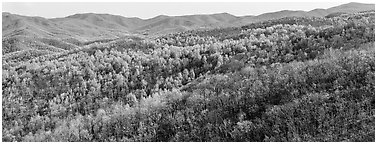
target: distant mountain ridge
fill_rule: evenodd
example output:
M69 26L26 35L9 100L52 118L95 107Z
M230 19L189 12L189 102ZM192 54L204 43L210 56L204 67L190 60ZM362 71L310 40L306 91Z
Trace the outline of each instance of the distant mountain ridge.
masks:
M347 13L351 13L375 9L375 4L367 4L351 2L349 3L329 8L330 9L316 9L309 11L297 11L285 10L276 12L266 13L255 16L244 16L238 17L228 13L223 13L204 15L195 15L173 16L160 15L149 19L143 19L132 17L129 18L118 15L89 13L71 15L63 18L56 18L48 19L40 17L32 17L24 16L3 12L3 37L17 30L21 30L39 35L47 36L70 37L68 36L87 37L95 36L110 37L117 37L130 34L130 33L149 34L161 34L173 32L197 29L224 27L245 25L250 23L267 20L293 16L300 17L323 17L332 13L340 12Z
M17 51L25 49L31 49L29 45L44 47L52 44L64 46L63 50L67 50L75 47L71 45L80 41L93 41L101 39L113 39L130 36L157 35L199 29L207 29L240 26L256 22L293 16L300 17L322 17L334 13L351 13L371 10L375 10L375 4L365 4L352 2L326 9L316 9L309 11L297 11L285 10L276 12L266 13L255 16L235 16L228 13L206 14L195 15L173 16L160 15L149 19L142 19L134 17L124 17L119 15L88 13L71 15L63 18L56 18L48 19L41 17L24 16L5 12L2 13L2 35L4 44L4 39L9 39L6 41L11 41L17 45ZM14 50L10 50L6 52L11 52ZM43 39L43 41L38 40Z

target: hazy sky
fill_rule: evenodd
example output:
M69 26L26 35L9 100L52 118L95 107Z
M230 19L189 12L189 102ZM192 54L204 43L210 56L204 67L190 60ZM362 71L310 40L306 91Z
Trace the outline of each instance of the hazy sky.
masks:
M19 2L8 2L2 3L2 11L5 12L30 16L39 16L48 18L63 17L78 13L105 13L125 16L126 17L137 17L145 19L154 17L160 15L167 15L171 16L197 14L209 14L226 12L237 16L250 15L257 15L268 12L272 12L282 10L302 10L309 11L318 8L328 8L349 2L330 2L331 0L328 2L255 2L218 2L214 3L208 2L196 2L192 3L186 2L173 3L169 2L155 2L133 3L129 2L125 3L107 3L103 2L81 3L74 2L58 3L55 2L51 3L45 2L41 3Z

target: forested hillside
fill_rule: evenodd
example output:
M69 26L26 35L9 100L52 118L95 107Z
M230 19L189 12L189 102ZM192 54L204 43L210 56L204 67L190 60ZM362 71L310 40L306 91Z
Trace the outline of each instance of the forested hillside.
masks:
M375 141L375 11L368 11L351 14L340 14L325 18L312 18L292 17L265 21L238 27L207 30L196 30L170 34L151 39L133 38L122 38L84 44L73 48L66 42L61 43L68 49L55 53L45 49L25 51L6 55L2 60L2 141L144 141L177 141L256 141L260 142L305 141Z

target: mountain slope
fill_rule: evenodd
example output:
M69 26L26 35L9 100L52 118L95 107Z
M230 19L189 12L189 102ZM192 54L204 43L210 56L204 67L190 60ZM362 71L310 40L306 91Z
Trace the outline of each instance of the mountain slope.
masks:
M54 21L59 22L63 22L67 19L73 19L85 21L92 24L96 26L103 27L111 29L125 29L127 30L137 26L140 25L143 20L139 18L128 18L116 15L104 14L97 14L91 13L88 13L84 14L77 14L66 17L62 19L51 19Z
M104 23L99 22L97 23L94 21L99 19L94 19L93 21L89 21L72 18L47 19L39 17L30 17L7 13L3 13L3 22L2 20L3 28L3 39L9 37L20 35L30 37L41 37L65 39L72 38L78 39L82 41L97 39L106 38L115 38L127 34L128 32L125 28L118 26L116 24L104 22Z
M337 6L327 9L327 12L330 13L340 12L349 13L353 13L363 11L375 10L375 4L367 4L352 2L350 3L345 4L338 6Z
M209 28L222 27L233 26L230 22L238 19L239 18L235 16L227 13L218 13L220 14L204 15L197 15L175 16L159 16L146 21L146 24L142 26L135 29L134 28L134 32L139 32L160 33L166 33L170 30L175 29L179 31L183 31L187 30L205 28Z
M340 13L338 12L345 13L352 13L364 11L375 10L375 4L368 4L356 3L352 2L350 3L349 3L333 7L326 9L315 9L307 12L305 11L295 11L285 10L276 12L266 13L257 16L251 17L241 17L241 18L238 23L242 24L247 23L262 21L266 20L275 19L286 17L293 17L291 16L300 17L323 17L330 14L335 13Z

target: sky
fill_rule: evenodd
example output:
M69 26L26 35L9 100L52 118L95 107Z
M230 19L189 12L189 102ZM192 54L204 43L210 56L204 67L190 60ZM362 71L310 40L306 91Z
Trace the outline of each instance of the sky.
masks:
M318 8L324 8L324 9L343 4L349 3L345 1L325 2L324 1L318 2L231 2L180 2L176 3L170 2L143 2L139 3L135 2L37 2L2 2L2 12L9 12L15 14L30 16L39 16L49 18L65 17L71 15L79 13L104 13L124 16L125 17L138 17L144 19L151 18L160 15L177 16L181 15L204 14L210 14L226 12L237 16L252 15L257 15L268 12L273 12L283 10L300 10L309 11Z

